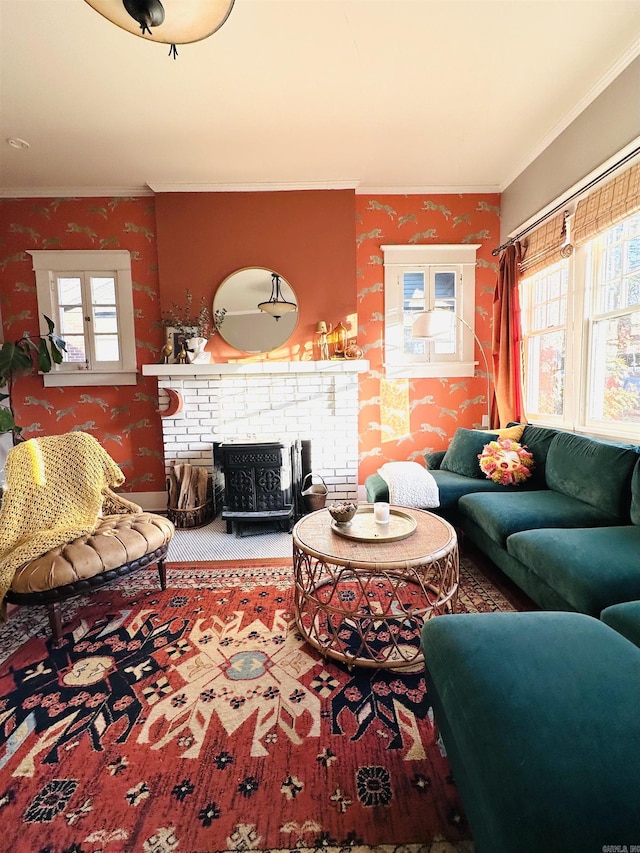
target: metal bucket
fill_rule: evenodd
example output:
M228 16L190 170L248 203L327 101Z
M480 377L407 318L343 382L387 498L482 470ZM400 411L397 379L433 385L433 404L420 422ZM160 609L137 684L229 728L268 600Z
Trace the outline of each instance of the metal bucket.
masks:
M312 473L308 473L304 478L302 484L302 489L301 493L306 511L310 512L321 509L325 507L328 490L326 485L321 475ZM311 485L305 489L305 485L308 479L315 476L321 479L323 484L315 483L311 480Z

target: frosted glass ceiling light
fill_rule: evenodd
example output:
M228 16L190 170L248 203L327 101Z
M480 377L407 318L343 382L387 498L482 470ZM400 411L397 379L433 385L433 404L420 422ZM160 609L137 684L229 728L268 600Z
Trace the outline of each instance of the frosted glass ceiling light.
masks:
M277 320L284 314L297 310L297 304L284 299L281 293L280 284L280 278L278 274L272 272L272 283L271 294L269 300L261 302L257 305L259 309L269 314Z
M126 31L149 40L171 45L170 55L177 56L176 45L190 43L207 38L219 29L225 22L234 4L234 0L152 0L84 0L93 8L110 21Z

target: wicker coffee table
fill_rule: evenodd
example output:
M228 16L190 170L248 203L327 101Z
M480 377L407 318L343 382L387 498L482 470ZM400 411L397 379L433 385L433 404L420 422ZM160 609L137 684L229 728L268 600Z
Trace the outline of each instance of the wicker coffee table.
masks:
M415 519L415 530L405 538L392 541L350 538L335 531L328 509L317 510L298 521L293 530L293 555L295 586L295 616L298 627L305 640L324 654L347 664L379 668L404 668L422 665L423 659L420 647L420 632L425 619L456 609L459 578L458 546L455 531L449 523L431 512L403 507L391 507L406 518ZM361 511L370 513L372 508L364 506Z

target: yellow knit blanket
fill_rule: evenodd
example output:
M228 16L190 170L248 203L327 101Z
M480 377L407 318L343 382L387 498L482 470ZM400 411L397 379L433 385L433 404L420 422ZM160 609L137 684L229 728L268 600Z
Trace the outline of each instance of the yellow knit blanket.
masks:
M111 495L109 487L121 485L126 480L121 470L93 436L81 431L62 435L31 439L16 446L7 454L6 481L0 512L0 603L10 586L16 569L51 549L93 532L98 526L104 496ZM4 606L0 618L4 618Z

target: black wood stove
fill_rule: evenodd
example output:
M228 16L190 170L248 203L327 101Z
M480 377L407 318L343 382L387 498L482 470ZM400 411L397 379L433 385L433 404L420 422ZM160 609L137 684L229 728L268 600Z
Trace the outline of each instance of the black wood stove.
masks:
M222 517L226 522L227 533L232 533L234 520L240 533L242 525L258 521L272 521L284 529L291 530L293 524L302 514L301 482L310 468L310 441L285 441L243 440L217 443L214 447L214 467L221 471L224 482Z

